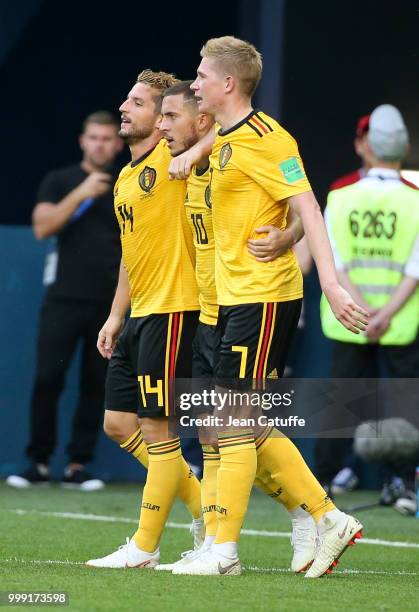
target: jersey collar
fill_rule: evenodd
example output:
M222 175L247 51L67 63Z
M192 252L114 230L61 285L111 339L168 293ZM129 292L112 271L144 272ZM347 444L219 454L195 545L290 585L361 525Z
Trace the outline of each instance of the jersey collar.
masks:
M160 140L156 145L146 152L139 158L131 162L130 166L133 168L135 167L143 161L153 152L160 142Z
M252 110L247 116L227 130L223 131L221 129L218 131L218 135L223 136L227 135L231 133L239 128L247 122L252 116L258 112L257 110L252 109Z
M400 179L400 173L398 170L386 168L375 167L368 170L367 175L369 177L375 177L383 179Z

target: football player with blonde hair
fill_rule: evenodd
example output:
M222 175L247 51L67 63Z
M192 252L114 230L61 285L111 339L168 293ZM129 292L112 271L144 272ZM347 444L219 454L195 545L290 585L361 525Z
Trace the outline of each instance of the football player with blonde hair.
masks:
M219 126L214 139L208 136L171 164L171 175L182 179L189 174L191 166L204 155L210 153L211 177L210 185L216 258L215 273L221 339L216 358L215 381L222 390L233 380L240 389L247 379L250 389L252 380L262 384L267 377L282 376L292 337L298 321L303 290L301 273L292 249L268 264L257 261L248 251L248 242L256 240L255 227L270 225L284 229L289 207L301 218L310 250L316 264L322 289L337 319L354 334L366 329L368 315L338 283L332 252L321 212L306 175L296 142L290 134L271 117L253 108L251 98L261 77L262 65L261 55L253 45L228 35L209 40L203 47L196 79L192 85L201 112L213 115ZM211 549L188 565L182 573L195 574L239 574L241 570L237 545L257 467L255 433L251 427L239 429L226 427L218 432L220 463L217 478L217 532ZM321 543L307 577L318 577L329 571L340 555L361 531L362 526L356 519L341 512L327 499L312 509L317 525ZM290 478L298 481L303 459L295 455L293 443L284 436L281 440L280 458ZM316 503L308 491L308 505Z
M295 446L288 445L277 432L273 432L272 427L265 426L256 431L257 470L255 484L274 500L288 510L292 524L292 539L293 555L291 563L291 571L302 572L313 561L316 549L317 533L313 516L333 507L325 492L301 457ZM210 176L209 158L205 157L194 166L187 182L186 212L193 236L196 255L195 269L199 293L200 317L193 345L193 378L210 382L214 373L214 350L219 340L217 324L219 310L215 282L215 248L212 218L212 205L209 186ZM211 115L199 112L197 101L190 87L193 81L181 81L166 90L163 97L161 130L167 140L172 156L177 157L204 137L213 127L214 121ZM198 430L203 452L203 478L201 482L202 511L205 523L205 541L199 549L183 553L181 559L175 563L159 565L156 569L182 573L184 568L205 551L210 549L216 536L218 519L216 509L217 479L220 462L215 428L200 426ZM300 219L289 210L286 227L283 231L273 226L261 227L269 234L268 243L258 239L257 261L271 260L273 247L275 259L287 251L302 235ZM198 408L198 416L212 415L212 410L206 406ZM293 471L288 468L297 461L300 469L296 480ZM282 448L286 443L288 452L284 463Z

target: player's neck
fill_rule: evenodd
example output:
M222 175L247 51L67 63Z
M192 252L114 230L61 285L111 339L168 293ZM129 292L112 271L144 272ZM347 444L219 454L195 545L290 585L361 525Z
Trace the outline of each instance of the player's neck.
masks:
M197 162L195 166L198 171L202 171L208 168L209 166L209 156L204 156L206 157L203 157ZM202 140L207 135L209 131L214 129L214 124L210 123L212 124L204 131L203 131L199 133L199 140Z
M400 171L401 169L401 162L399 161L392 161L394 162L379 160L380 159L375 159L373 164L369 167L372 168L380 168L393 170Z
M251 100L246 98L247 99L241 99L233 100L220 109L215 116L215 119L221 126L222 131L225 131L233 127L243 119L249 115L253 109L251 102Z
M137 142L134 144L129 145L132 161L134 161L142 157L146 153L155 147L161 139L162 137L161 133L157 132L153 132L150 136Z

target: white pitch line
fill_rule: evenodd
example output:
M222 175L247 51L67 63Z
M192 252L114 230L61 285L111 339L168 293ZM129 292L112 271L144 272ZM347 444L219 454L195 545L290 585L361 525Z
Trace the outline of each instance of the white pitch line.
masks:
M419 574L414 572L408 572L402 571L392 572L376 570L366 570L348 569L338 570L334 569L333 574L351 575L370 574L374 575L409 576L418 576ZM260 568L256 566L245 566L245 570L263 573L270 572L295 574L288 568Z
M60 518L64 518L76 520L83 520L98 521L118 523L138 524L138 520L124 517L65 512L40 511L32 510L15 509L9 511L19 515L33 514L33 513ZM381 539L361 538L357 543L399 548L404 548L419 549L419 543L392 541ZM241 533L244 535L263 537L290 538L291 532L282 532L247 529L242 529ZM172 522L167 522L165 527L179 529L189 529L191 524L187 524Z
M15 558L0 559L0 564L14 563L40 565L54 565L77 566L83 566L86 564L80 561L60 560L31 560ZM334 570L332 574L351 575L375 575L398 576L418 576L418 573L401 571L394 572L374 570L367 570L346 569L342 570ZM294 573L288 568L263 568L255 566L245 566L244 570L259 573L280 573L294 575Z
M139 520L122 517L117 517L100 515L79 513L61 512L46 511L26 510L21 509L17 509L9 511L19 515L23 515L37 513L45 516L49 516L59 518L65 518L79 520L85 520L98 521L111 522L137 524Z
M15 558L0 559L0 564L11 563L29 564L46 565L85 565L85 563L81 561L59 560L35 560L21 559L14 557Z

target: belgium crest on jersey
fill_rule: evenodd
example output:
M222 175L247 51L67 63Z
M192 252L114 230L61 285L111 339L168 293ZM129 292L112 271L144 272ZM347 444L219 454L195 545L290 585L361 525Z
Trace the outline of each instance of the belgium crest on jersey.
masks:
M223 169L227 164L231 157L232 153L232 149L230 144L226 142L221 148L219 156L219 161L220 169Z
M205 190L205 200L206 206L210 209L212 209L211 194L211 190L210 185L207 185L206 189Z
M142 171L139 176L139 184L143 191L149 193L155 184L156 180L157 173L155 169L150 167L146 166Z

